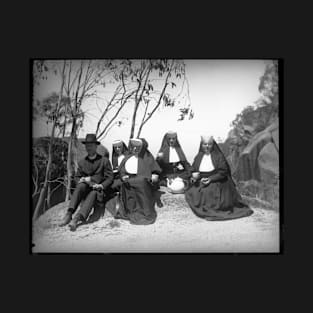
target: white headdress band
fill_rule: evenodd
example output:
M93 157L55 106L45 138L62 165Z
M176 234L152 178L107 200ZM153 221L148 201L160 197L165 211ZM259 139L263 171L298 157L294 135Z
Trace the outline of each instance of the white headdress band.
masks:
M113 143L113 145L121 145L122 144L122 140L115 140Z
M130 141L133 145L142 145L142 140L137 138L131 138Z
M204 142L208 142L213 141L213 136L210 136L205 135L201 136L201 141Z

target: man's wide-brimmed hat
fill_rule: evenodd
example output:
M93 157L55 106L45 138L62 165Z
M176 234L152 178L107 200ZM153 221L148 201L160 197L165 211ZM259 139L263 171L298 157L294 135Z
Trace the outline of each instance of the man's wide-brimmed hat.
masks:
M81 142L84 144L90 143L94 143L98 145L100 144L99 140L98 142L95 134L87 134L86 137L87 138L83 141Z

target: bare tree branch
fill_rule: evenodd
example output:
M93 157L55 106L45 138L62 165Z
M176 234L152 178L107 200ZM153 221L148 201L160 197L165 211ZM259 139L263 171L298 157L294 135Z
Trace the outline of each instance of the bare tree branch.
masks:
M143 116L141 123L140 127L137 134L137 138L139 138L141 131L142 128L141 125L143 125L147 112L149 105L149 100L146 104L145 110Z
M151 114L148 114L146 119L142 122L139 128L138 135L139 136L141 132L143 127L152 116L157 109L160 105L162 99L168 84L168 82L169 76L172 70L174 64L174 60L173 59L168 73L167 74L165 82L161 93L159 99L157 103L150 113Z
M120 90L121 86L119 85L115 91L111 99L108 103L105 109L99 119L97 125L96 131L96 135L98 134L100 127L101 124L105 116L112 106L112 104L118 94L118 93ZM99 136L101 136L100 134Z
M107 132L108 134L107 130L119 114L120 112L123 108L127 102L130 97L136 92L134 91L131 93L126 97L125 98L122 102L119 108L115 114L111 119L109 123L108 123L104 129L97 138L100 139L103 135L104 134Z

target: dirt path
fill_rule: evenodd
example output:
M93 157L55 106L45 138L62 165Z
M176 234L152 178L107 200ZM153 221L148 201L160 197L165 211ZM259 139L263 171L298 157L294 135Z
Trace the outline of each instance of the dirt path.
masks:
M172 195L165 193L161 198L164 205L162 208L157 208L158 218L154 224L143 226L132 225L128 222L123 220L115 220L109 213L105 213L104 217L97 222L80 226L76 232L72 232L66 227L57 226L67 207L67 203L60 204L51 209L41 216L34 226L33 233L34 252L158 252L279 252L279 212L257 208L252 208L255 214L241 219L225 221L206 221L195 216L185 201L183 195Z

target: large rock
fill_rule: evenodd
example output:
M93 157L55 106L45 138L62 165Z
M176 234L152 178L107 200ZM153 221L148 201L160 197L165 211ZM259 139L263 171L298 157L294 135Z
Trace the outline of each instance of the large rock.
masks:
M263 208L273 209L275 210L279 210L279 183L275 184L267 184L264 182L260 182L253 180L243 181L237 182L237 188L240 194L243 196L247 203L253 206L255 205L259 206L261 204Z
M251 136L255 135L256 131L255 133L255 128L257 128L253 125L243 125L243 128L245 135Z
M239 180L246 181L252 179L259 181L261 181L263 176L268 174L264 173L265 164L270 158L275 164L276 156L278 159L278 146L276 147L275 139L278 145L278 121L279 120L275 120L272 124L262 131L253 136L250 140L249 143L242 152L238 159L238 163L235 170L234 175L238 181ZM270 143L273 143L266 149L270 149L270 151L264 149L264 153L270 153L271 157L267 155L261 156L262 172L262 176L261 173L259 161L259 156L263 148ZM272 151L273 147L275 150L275 152ZM275 157L273 157L274 152L275 153Z
M277 129L272 132L273 141L278 152L279 150L279 130Z
M272 123L263 131L267 131L272 132L276 130L278 130L279 126L279 122L278 119L274 119L276 120L272 122L274 123Z
M274 144L275 143L270 142L263 147L259 154L258 159L258 163L260 171L260 177L263 182L267 184L276 184L278 180L279 174L279 156L276 148Z
M239 158L237 167L235 173L236 178L243 181L253 179L260 181L260 174L258 162L258 157L260 152L266 144L272 141L272 137L270 132L264 130L253 137L247 147L244 149Z

